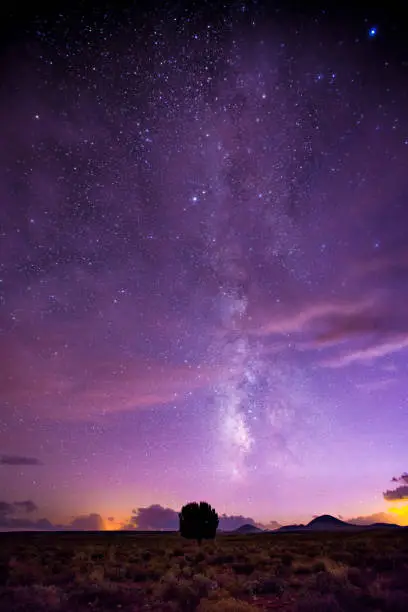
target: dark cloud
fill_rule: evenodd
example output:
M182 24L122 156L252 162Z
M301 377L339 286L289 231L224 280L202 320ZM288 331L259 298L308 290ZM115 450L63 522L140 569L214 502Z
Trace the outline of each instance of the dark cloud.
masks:
M293 309L283 308L279 311L275 310L271 313L269 307L266 313L258 312L257 319L262 321L261 326L256 329L256 333L260 335L274 335L298 333L311 331L325 324L331 320L345 320L349 318L359 317L371 307L373 302L372 298L365 297L356 299L343 300L328 298L308 304L304 303L301 308Z
M110 522L114 522L115 518L113 517L109 517L106 519Z
M3 501L0 501L0 518L14 513L15 512L15 508L14 504Z
M353 336L357 336L365 334L371 334L377 332L388 330L389 323L385 319L380 316L374 315L370 313L359 313L354 315L338 316L330 320L325 322L325 331L317 335L315 339L318 344L327 344L338 343L349 339Z
M262 528L266 530L272 530L279 529L282 525L276 521L271 521L263 525L257 523L257 526Z
M232 531L245 524L255 525L256 523L253 518L247 517L240 515L228 515L224 514L219 517L219 529L225 531Z
M391 514L383 512L378 512L380 513L375 513L370 515L364 516L359 516L355 518L343 519L350 523L358 525L370 525L376 523L397 523L397 517Z
M16 466L23 465L42 465L40 461L36 458L23 456L13 455L0 455L0 465L12 465Z
M400 486L393 490L388 490L383 493L384 498L388 501L397 500L408 500L408 485L404 485L406 486Z
M392 478L392 482L400 483L404 484L408 484L408 473L404 473L399 477L394 477Z
M14 515L19 512L31 513L37 510L37 506L33 501L29 500L22 501L16 501L12 503L0 501L0 519Z
M30 500L26 500L24 501L14 502L14 506L19 509L28 513L30 513L35 512L38 508L34 502Z
M13 517L0 515L0 529L11 530L25 529L28 530L53 530L57 528L57 527L53 525L46 519L33 520L26 518Z
M11 503L0 500L0 530L41 530L45 531L76 530L90 531L97 530L104 530L105 526L102 517L96 513L74 517L72 521L66 525L62 524L54 524L46 518L34 519L22 516L15 516L19 512L23 512L29 514L38 510L37 505L31 500L22 501Z
M25 517L16 516L16 514L23 512L29 514L37 510L36 504L30 500L26 500L22 501L18 501L11 503L3 501L0 501L0 529L38 529L38 521Z
M392 482L401 484L394 489L385 491L383 494L384 499L388 501L397 500L408 500L408 473L404 472L401 476L392 478Z
M152 530L177 530L179 526L178 512L170 508L166 508L158 504L156 504L146 507L142 507L132 510L132 516L128 525L125 526L125 529Z
M394 301L385 299L379 292L363 292L363 297L356 297L348 300L326 299L300 307L295 311L285 308L278 312L274 311L273 315L257 313L258 320L265 316L265 321L255 330L256 334L266 336L282 336L296 334L299 339L299 334L303 334L304 340L297 339L297 345L300 350L335 349L341 344L347 346L339 353L334 353L320 362L323 367L339 368L355 363L369 363L377 359L403 350L408 347L408 332L404 311ZM346 345L351 341L351 346Z

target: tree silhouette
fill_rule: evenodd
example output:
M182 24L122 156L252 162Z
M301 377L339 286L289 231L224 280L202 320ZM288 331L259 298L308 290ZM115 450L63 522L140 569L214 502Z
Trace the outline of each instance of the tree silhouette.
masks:
M200 503L192 502L183 506L179 515L179 525L180 535L187 539L196 539L199 545L203 539L214 539L216 535L216 531L219 523L219 517L215 510L206 502L201 501Z

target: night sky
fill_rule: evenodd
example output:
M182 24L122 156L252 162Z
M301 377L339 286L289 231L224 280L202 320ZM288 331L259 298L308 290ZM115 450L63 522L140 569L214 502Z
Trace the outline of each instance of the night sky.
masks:
M238 2L217 10L210 4L118 9L107 7L82 13L79 5L49 14L12 15L3 25L0 64L0 335L0 527L110 526L115 529L150 513L159 519L137 524L160 527L187 501L206 499L220 513L242 516L264 524L302 522L324 512L347 518L368 516L408 524L408 55L399 41L398 15L364 12L348 15L318 8L303 12L264 9L260 3Z

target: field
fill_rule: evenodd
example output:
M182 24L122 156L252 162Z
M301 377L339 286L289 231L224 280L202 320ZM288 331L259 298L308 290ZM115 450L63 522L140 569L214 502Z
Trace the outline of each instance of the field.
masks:
M119 610L123 612L153 611L174 612L247 612L259 610L279 610L291 612L362 612L367 611L408 612L408 530L350 533L219 535L215 541L199 545L181 539L178 534L139 534L135 532L0 534L0 611L5 612L73 612Z

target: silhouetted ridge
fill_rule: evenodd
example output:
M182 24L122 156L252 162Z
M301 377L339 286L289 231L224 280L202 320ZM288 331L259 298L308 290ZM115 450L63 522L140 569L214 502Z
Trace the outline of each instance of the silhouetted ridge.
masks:
M395 528L400 529L401 527L402 526L392 523L387 523L377 522L379 523L374 523L366 526L369 528L374 529L382 529L387 528L387 529L391 528L391 529Z
M322 525L339 526L348 526L351 524L346 522L327 514L326 515L322 515L313 519L308 523L307 527L314 527Z
M263 530L252 524L243 524L235 530L235 533L247 534L254 533L258 533L263 532Z

